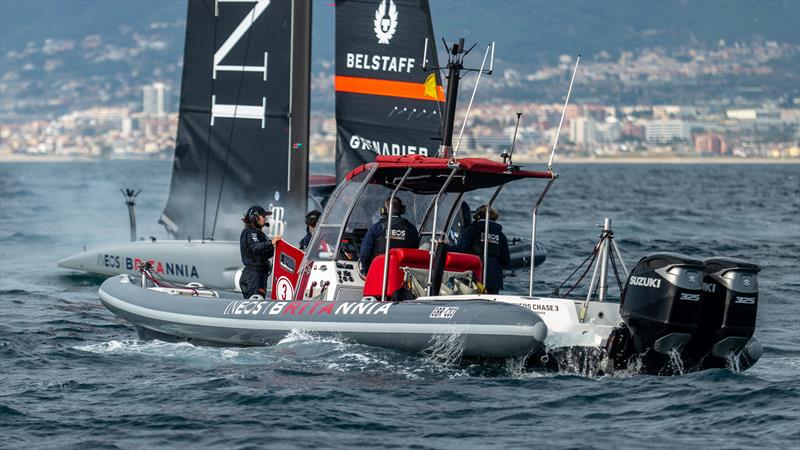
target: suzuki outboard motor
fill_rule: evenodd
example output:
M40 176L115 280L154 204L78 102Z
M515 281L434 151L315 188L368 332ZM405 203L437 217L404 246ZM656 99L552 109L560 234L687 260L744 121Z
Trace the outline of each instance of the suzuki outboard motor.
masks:
M759 266L740 259L719 257L715 257L705 260L705 273L700 303L698 328L687 349L693 360L702 363L704 368L725 366L725 359L730 355L735 355L745 350L749 359L757 360L760 356L760 347L747 346L754 334L758 302L758 290L757 275L760 270ZM714 361L715 357L723 360Z
M629 331L635 353L644 353L651 349L658 353L666 355L674 351L681 351L698 328L698 313L705 266L703 262L683 255L672 253L652 253L642 258L633 269L622 294L620 311L624 322Z

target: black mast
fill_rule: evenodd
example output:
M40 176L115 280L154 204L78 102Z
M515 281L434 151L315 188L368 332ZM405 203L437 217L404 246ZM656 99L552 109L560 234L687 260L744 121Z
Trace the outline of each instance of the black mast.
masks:
M425 70L447 70L446 77L448 81L446 101L446 109L444 117L444 123L442 131L442 144L439 151L439 157L450 158L453 156L453 149L452 144L459 83L462 73L469 72L479 72L491 74L493 65L490 61L490 68L484 71L483 66L479 69L465 68L463 63L464 59L477 44L473 44L469 49L465 49L464 38L460 38L457 43L448 48L447 42L443 40L445 48L448 54L448 64L444 67L439 67L425 68ZM484 64L491 48L492 51L492 61L494 48L492 44L484 58Z
M452 154L452 139L457 100L460 73L463 68L464 44L464 38L460 38L457 44L454 44L449 50L448 63L447 65L448 73L446 77L448 81L447 92L445 117L442 138L442 146L439 157L449 158Z

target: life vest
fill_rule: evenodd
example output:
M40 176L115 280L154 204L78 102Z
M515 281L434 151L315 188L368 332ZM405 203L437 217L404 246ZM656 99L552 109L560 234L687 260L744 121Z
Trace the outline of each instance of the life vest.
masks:
M497 258L501 257L501 237L502 229L497 223L489 221L488 255ZM475 229L476 233L472 243L471 249L472 253L482 258L484 253L484 244L485 224L484 220L479 220L470 225Z
M418 246L416 230L410 222L403 218L395 217L392 221L392 229L390 233L390 248L417 248ZM387 219L382 217L381 222L381 231L380 235L376 237L373 250L373 257L385 253L386 243Z

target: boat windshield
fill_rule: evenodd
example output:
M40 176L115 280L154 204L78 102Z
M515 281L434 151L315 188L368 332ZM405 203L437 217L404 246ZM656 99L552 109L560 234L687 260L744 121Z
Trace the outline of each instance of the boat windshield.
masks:
M437 239L445 238L447 242L451 243L456 241L458 236L453 237L448 231L449 230L454 208L459 204L462 194L455 192L444 192L439 200L438 209L436 216L436 229ZM428 208L424 219L420 228L421 248L429 249L434 215L434 203L435 195L431 195L428 204Z
M349 179L344 180L334 192L321 217L316 230L306 252L306 260L311 259L317 261L332 261L337 251L339 236L348 212L365 180L371 175L372 171L366 170Z
M339 259L353 261L358 260L358 255L361 243L369 227L381 219L380 210L386 199L392 194L392 189L379 184L368 183L359 196L347 221L341 240L342 244ZM402 202L406 209L402 217L408 220L418 229L423 222L429 206L434 196L417 194L405 191L400 191L397 196Z

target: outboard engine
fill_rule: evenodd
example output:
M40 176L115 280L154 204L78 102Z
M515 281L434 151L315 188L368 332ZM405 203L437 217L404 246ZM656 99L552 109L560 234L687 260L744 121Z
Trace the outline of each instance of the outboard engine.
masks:
M703 368L724 367L728 356L740 354L745 349L746 359L757 360L760 356L760 346L749 345L755 329L758 301L758 290L757 275L760 270L758 265L736 258L715 257L705 260L705 271L699 311L698 328L687 349L692 359L702 364Z
M672 253L652 253L642 258L633 269L623 292L621 300L621 315L630 332L635 351L640 354L651 348L659 353L668 354L674 350L681 351L698 327L697 319L702 289L704 262L683 255Z
M620 312L624 323L612 331L607 342L606 353L607 357L600 370L606 372L628 368L635 359L639 358L641 365L638 370L649 373L661 373L672 364L672 371L683 372L683 355L678 356L679 361L672 361L689 342L698 327L698 313L703 283L704 265L702 261L675 253L651 253L641 258L632 271L621 296Z

